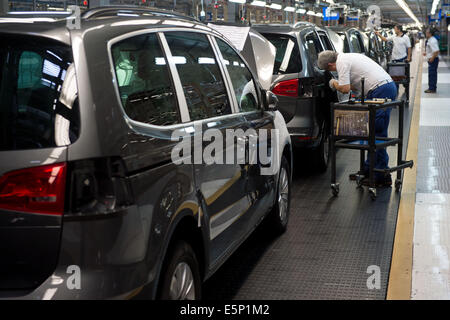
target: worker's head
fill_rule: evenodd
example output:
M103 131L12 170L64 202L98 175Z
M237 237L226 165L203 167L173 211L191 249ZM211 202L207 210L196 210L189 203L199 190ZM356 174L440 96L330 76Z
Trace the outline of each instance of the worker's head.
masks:
M433 36L433 32L432 32L431 28L427 28L426 31L426 38L428 39Z
M339 53L330 50L326 50L326 51L321 52L318 57L318 67L323 70L334 71L336 71L336 62L338 54Z
M395 32L397 36L399 36L403 34L402 27L401 25L395 25L394 28L394 32Z

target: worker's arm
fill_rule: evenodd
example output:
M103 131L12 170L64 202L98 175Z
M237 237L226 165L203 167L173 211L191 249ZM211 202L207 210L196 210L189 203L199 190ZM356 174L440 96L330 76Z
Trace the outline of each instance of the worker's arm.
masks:
M334 88L340 92L346 94L344 93L349 93L351 89L351 85L349 84L343 85L339 85L338 81L333 79L330 83L330 86L334 87Z
M412 51L410 46L408 49L408 56L406 61L409 62L411 61L411 53Z
M376 31L376 33L380 38L382 41L388 41L388 39L381 35L379 31Z
M439 51L434 51L432 56L429 60L430 63L434 63L433 62L439 54Z
M430 51L432 52L432 56L429 60L428 59L429 63L433 63L434 61L438 56L440 51L439 46L439 44L436 38L435 37L431 37L428 42L428 44L431 50Z

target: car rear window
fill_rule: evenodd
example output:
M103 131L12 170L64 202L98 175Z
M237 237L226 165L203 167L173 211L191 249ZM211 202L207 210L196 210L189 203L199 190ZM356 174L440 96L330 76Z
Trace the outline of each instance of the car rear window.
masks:
M0 95L0 151L47 148L68 145L77 139L79 132L79 116L76 81L72 55L69 47L56 41L35 37L0 35Z
M302 69L302 65L299 51L297 42L295 38L290 36L277 34L262 34L276 47L276 53L273 74L280 74L299 73Z

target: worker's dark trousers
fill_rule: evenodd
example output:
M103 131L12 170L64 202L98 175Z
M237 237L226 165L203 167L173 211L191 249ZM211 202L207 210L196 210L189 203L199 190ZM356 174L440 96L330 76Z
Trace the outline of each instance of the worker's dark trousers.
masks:
M381 109L376 111L375 130L375 135L378 137L388 137L388 129L389 125L391 108L386 109ZM396 86L394 82L390 82L379 87L368 94L367 99L378 98L386 98L390 99L394 101L397 96L397 90ZM385 149L377 149L376 154L375 168L380 169L384 169L388 168L389 157ZM379 180L383 178L383 174L375 172L375 179ZM367 158L365 165L365 170L368 171L369 165L369 159Z
M428 61L428 72L429 90L436 91L437 87L437 70L439 62L439 58L437 56L432 63L429 63Z

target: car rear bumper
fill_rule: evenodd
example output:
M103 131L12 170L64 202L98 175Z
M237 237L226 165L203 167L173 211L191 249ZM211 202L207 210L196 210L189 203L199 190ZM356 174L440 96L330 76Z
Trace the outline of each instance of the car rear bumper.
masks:
M279 109L285 118L288 131L291 137L292 145L297 148L316 148L320 143L320 131L323 121L319 119L315 98L301 98L299 99L281 100Z
M57 265L53 273L34 289L26 290L0 290L0 299L52 300L79 299L123 299L130 298L145 285L149 292L156 292L157 274L158 267L156 255L159 251L157 247L153 247L147 231L150 227L152 218L150 212L144 220L142 215L135 205L122 209L107 217L76 218L64 220L61 237L61 245Z

